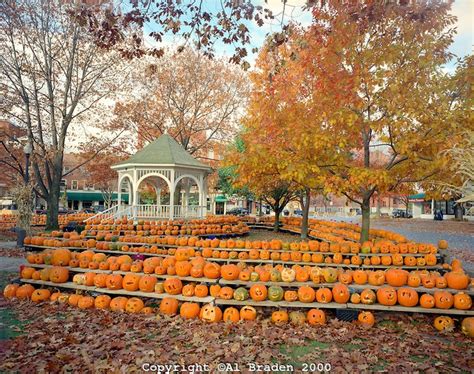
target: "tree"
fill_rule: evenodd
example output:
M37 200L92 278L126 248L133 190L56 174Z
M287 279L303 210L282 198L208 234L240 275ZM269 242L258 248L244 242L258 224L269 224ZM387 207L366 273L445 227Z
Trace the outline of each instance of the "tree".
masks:
M76 5L71 2L59 2L51 0L6 0L0 4L0 83L3 96L0 105L0 113L24 130L33 147L31 159L36 193L48 202L47 229L57 228L58 224L58 211L61 179L65 176L63 172L63 156L73 129L73 125L81 121L91 120L94 110L104 105L104 99L110 96L116 87L117 77L122 70L122 66L114 55L101 50L86 32L87 27L80 25L71 19L70 12L76 11ZM116 134L102 134L102 147L95 149L94 156L107 146ZM20 173L24 173L15 159L14 150L8 152L12 157L11 165L16 168ZM96 117L92 120L99 122L107 120L107 116ZM99 14L104 14L98 7L89 9Z
M269 119L263 108L259 109L260 118L257 122L268 131L268 122L276 129L269 141L279 164L289 164L284 174L286 180L292 174L301 176L318 174L326 192L342 193L362 207L362 242L367 240L370 226L370 200L375 192L382 194L399 189L403 184L421 182L431 179L445 167L447 160L440 152L449 144L454 144L460 128L449 109L450 101L447 90L449 78L442 68L451 56L447 48L452 41L454 17L449 15L450 4L445 2L407 2L399 3L326 1L324 6L313 6L313 24L307 29L293 27L286 42L262 52L263 61L260 74L264 93L273 107L274 117ZM388 157L384 160L371 160L375 149L381 149ZM294 159L287 156L292 154L280 151L292 145L294 150Z
M115 164L116 164L124 158L119 154L110 152L104 152L92 162L86 163L86 169L90 176L89 182L94 185L95 189L100 189L104 202L104 207L109 209L112 205L114 192L121 186L117 186L117 172L110 167ZM90 152L82 154L82 158L86 160L91 158Z
M174 38L179 51L190 45L199 49L208 57L214 57L216 46L221 47L233 48L233 53L229 60L235 63L240 63L245 68L251 67L245 59L248 54L247 47L251 40L250 26L262 26L265 20L273 18L271 11L259 5L254 5L252 0L225 0L218 2L199 0L185 0L173 1L151 0L146 2L132 1L125 7L120 6L114 7L110 6L105 17L100 16L89 7L76 8L74 14L80 23L89 25L89 31L94 38L97 45L103 48L115 48L125 57L141 57L146 54L158 57L164 56L166 42ZM132 42L123 44L126 29ZM149 48L144 42L144 37L148 37L152 42ZM146 34L146 29L151 30Z
M209 151L213 151L217 143L225 143L235 135L238 127L238 119L245 105L248 83L245 76L240 68L226 63L220 59L212 60L191 49L187 49L179 54L167 53L161 59L153 58L145 58L138 62L132 79L137 89L136 95L130 100L122 100L116 104L116 120L111 123L111 129L126 129L138 134L138 149L165 133L169 134L191 154L204 160L215 161L213 157L209 157Z

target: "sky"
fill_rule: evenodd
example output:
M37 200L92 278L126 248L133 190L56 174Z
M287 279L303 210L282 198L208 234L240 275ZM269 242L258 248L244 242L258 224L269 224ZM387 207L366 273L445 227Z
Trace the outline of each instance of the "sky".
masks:
M257 0L254 2L271 10L276 19L272 20L267 20L261 28L255 24L250 25L251 39L251 44L247 49L250 55L247 60L253 64L258 54L250 52L253 47L261 47L267 34L277 32L281 29L281 21L283 16L284 24L291 20L300 23L304 26L311 25L311 13L302 9L307 0L288 0L284 6L282 0ZM450 48L451 52L460 57L467 55L472 53L474 29L474 0L455 0L452 9L452 14L458 18L456 26L457 30L453 43ZM220 43L215 46L217 56L230 57L233 50L231 46ZM168 36L165 39L165 44L171 47L178 45L180 41ZM454 71L456 61L452 60L446 67L446 71ZM145 39L150 44L156 44L146 35L151 31L149 28L145 30ZM212 8L214 4L219 4L218 0L208 0L207 7Z

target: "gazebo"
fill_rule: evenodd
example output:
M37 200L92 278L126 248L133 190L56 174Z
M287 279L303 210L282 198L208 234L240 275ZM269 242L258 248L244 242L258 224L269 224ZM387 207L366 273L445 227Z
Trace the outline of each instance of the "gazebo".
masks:
M212 169L194 158L169 135L164 134L128 159L110 167L118 172L118 204L102 213L101 218L116 218L127 216L132 219L155 219L202 218L206 216L207 208L207 177ZM122 193L125 189L129 194L129 205L122 205ZM140 190L147 190L146 197L141 196ZM150 201L151 195L155 195L154 201Z

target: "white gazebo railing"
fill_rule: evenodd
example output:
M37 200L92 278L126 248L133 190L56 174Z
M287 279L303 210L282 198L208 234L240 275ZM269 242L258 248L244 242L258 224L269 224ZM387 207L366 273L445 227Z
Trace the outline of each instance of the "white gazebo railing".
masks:
M85 220L86 222L94 220L113 219L117 219L127 217L134 220L139 219L164 219L168 220L171 216L170 212L171 206L169 205L148 205L140 204L142 205L122 206L116 205ZM184 219L201 218L205 215L207 208L206 206L189 205L187 206L175 205L173 208L173 217Z

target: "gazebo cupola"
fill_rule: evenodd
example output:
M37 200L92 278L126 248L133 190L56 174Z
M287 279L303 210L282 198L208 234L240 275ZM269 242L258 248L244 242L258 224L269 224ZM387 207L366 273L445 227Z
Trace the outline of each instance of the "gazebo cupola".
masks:
M111 167L118 172L118 202L114 216L118 217L126 215L135 219L166 219L189 218L202 218L206 216L207 208L207 177L212 169L194 158L169 135L164 134L128 159ZM156 191L156 201L152 202L148 201L142 197L140 192L147 189ZM121 195L123 190L128 190L130 198L129 205L125 206L121 204Z

